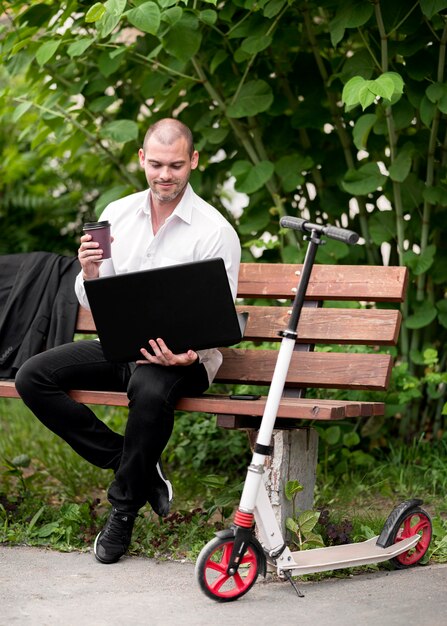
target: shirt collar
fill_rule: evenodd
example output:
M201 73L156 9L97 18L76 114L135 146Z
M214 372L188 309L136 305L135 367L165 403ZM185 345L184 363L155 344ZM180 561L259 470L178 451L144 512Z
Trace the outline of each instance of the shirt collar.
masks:
M185 222L191 224L193 203L193 191L191 186L188 182L184 194L171 215L168 219L170 221L175 216L181 219ZM142 202L139 208L141 210L145 213L150 216L150 198L151 192L149 188L142 198Z

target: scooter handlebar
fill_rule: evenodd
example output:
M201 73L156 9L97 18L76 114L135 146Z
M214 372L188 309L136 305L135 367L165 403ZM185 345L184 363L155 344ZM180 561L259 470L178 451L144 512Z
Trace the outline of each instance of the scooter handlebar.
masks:
M302 231L300 232L309 232L316 231L330 238L352 245L356 244L359 238L359 235L353 231L330 225L331 224L326 225L314 224L305 219L289 216L285 216L281 218L280 223L281 227Z

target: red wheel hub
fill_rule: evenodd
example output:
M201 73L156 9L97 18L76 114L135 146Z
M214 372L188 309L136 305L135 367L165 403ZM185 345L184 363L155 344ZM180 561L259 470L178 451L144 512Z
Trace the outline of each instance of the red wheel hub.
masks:
M206 585L212 594L217 597L224 598L234 598L240 596L246 589L250 587L257 574L257 557L253 549L249 546L241 561L239 568L235 575L231 576L227 574L227 570L233 546L233 541L230 541L216 548L210 555L205 564L204 576Z
M410 566L416 563L423 557L429 546L431 539L431 524L429 518L422 513L412 513L403 522L396 536L396 542L400 541L418 534L421 537L415 547L397 556L396 559L405 566Z

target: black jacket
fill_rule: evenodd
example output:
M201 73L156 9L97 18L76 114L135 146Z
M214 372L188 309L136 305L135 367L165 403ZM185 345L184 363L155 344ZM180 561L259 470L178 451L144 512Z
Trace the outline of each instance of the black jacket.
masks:
M48 252L34 252L0 256L0 378L14 378L19 367L31 356L48 348L72 341L76 323L78 303L74 289L75 278L80 269L80 264L76 257L68 257Z

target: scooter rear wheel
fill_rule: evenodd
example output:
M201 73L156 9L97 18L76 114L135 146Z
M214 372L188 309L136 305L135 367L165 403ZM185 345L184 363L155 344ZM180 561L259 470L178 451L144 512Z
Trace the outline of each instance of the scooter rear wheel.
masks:
M432 525L430 517L423 509L417 507L404 512L396 522L390 534L390 545L417 534L421 537L415 547L389 560L395 567L399 569L410 567L418 563L425 555L429 547L432 535Z
M222 602L234 601L246 594L256 582L260 569L259 555L254 545L250 544L244 554L236 574L232 576L227 573L228 564L233 549L234 539L215 537L201 551L196 564L196 576L200 587L204 594L215 601Z

